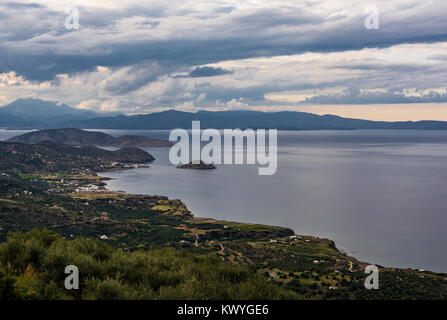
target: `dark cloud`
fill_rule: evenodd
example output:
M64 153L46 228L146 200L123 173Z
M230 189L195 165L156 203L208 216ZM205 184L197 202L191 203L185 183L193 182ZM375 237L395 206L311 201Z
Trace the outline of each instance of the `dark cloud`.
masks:
M112 76L112 78L107 80L107 85L106 83L105 89L109 92L116 95L121 95L138 89L150 82L154 81L162 74L163 74L162 70L158 64L154 62L155 63L151 63L141 64L135 65Z
M410 13L401 16L398 12L391 17L384 16L379 30L367 30L363 27L364 13L350 17L343 15L332 16L329 11L326 15L312 13L298 8L264 8L241 11L220 9L210 13L208 19L199 20L191 18L191 30L185 31L179 25L177 34L168 34L163 38L159 34L167 24L172 24L168 29L175 28L176 18L163 20L168 14L164 8L142 9L137 13L134 9L125 11L109 10L80 9L81 30L69 32L63 28L64 14L48 10L45 23L37 21L26 28L15 30L15 40L0 43L0 50L2 57L0 64L0 72L15 71L32 80L48 80L60 73L73 73L91 70L98 65L113 67L128 66L148 61L155 61L162 67L189 67L214 63L226 60L296 54L306 52L331 52L376 47L381 48L403 43L427 43L447 40L447 20L439 14L440 9L433 10L433 6L428 6L425 13L415 9ZM120 18L135 16L149 19L138 23L119 33L115 30Z
M81 30L68 30L64 28L65 13L63 8L42 5L35 3L6 2L0 5L0 73L13 71L33 83L50 80L54 92L75 78L88 91L89 86L98 90L81 98L87 100L107 99L120 100L121 105L156 107L193 103L205 107L228 103L264 106L297 103L286 100L272 101L265 98L267 94L293 91L320 92L325 89L356 86L363 89L385 88L386 92L361 91L353 88L339 94L315 96L304 101L311 104L344 104L444 102L446 96L426 89L447 87L444 75L447 71L446 56L438 49L430 59L422 52L406 56L401 49L381 50L395 45L420 43L425 44L447 41L447 20L442 13L447 9L447 2L427 0L423 5L414 0L394 1L380 7L380 30L367 30L364 26L365 15L363 6L355 4L356 9L343 4L336 8L317 0L286 2L280 6L266 8L261 1L257 7L247 5L243 8L212 3L190 3L186 0L181 5L155 0L149 5L131 0L109 7L83 6L79 0ZM337 53L311 56L316 62L300 56L295 65L288 66L289 57L280 57L281 63L269 65L272 57L314 53ZM419 97L408 97L402 93L404 88L419 88L429 92ZM99 66L109 67L103 74L89 74ZM60 74L76 75L76 78L54 77ZM393 50L399 50L399 60L394 55ZM317 72L313 75L309 65L314 66ZM308 61L308 65L298 65L299 61ZM418 54L422 57L420 62L413 58ZM343 57L343 52L357 50ZM229 63L220 63L229 60L236 60ZM262 58L260 60L237 60ZM70 92L65 95L80 95Z
M192 71L190 72L189 77L211 77L232 74L232 72L221 68L203 67L197 67Z
M188 77L192 78L207 77L211 77L225 75L232 74L233 72L226 70L222 68L204 67L197 67L191 71L188 75L178 75L173 77L178 78L188 78Z
M39 8L44 8L46 7L42 5L37 3L27 3L11 2L7 2L2 5L8 8L14 9Z

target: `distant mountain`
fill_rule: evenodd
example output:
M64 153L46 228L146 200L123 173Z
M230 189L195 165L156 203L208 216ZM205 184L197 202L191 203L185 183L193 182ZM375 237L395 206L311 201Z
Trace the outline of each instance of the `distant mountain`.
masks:
M34 128L41 128L56 125L73 121L84 120L96 117L105 116L89 110L82 110L73 108L65 104L49 101L45 101L37 99L27 98L29 99L19 99L7 105L0 108L0 127L17 128L25 128L29 127Z
M27 99L19 99L1 108L0 109L1 112L22 117L34 118L35 117L41 118L54 117L65 115L74 115L88 117L96 117L99 115L93 111L85 110L81 110L73 108L65 104L49 101L45 101L37 99L29 98Z
M394 122L374 121L344 118L333 115L319 115L301 112L290 112L286 111L280 112L234 111L222 111L218 112L202 111L195 113L183 112L170 110L164 112L142 115L96 118L80 121L76 121L72 123L75 127L97 129L125 129L129 130L146 129L151 129L155 130L181 128L190 129L192 120L197 120L201 122L201 128L214 128L218 129L247 128L257 129L261 128L270 129L268 128L283 130L344 130L367 129L384 129L447 130L447 122L437 121L402 122Z
M32 128L37 129L64 128L111 129L136 130L170 130L176 128L190 129L192 120L200 120L202 128L230 129L235 128L271 129L288 130L345 130L368 129L390 129L435 130L447 130L447 122L438 121L400 122L394 122L374 121L345 118L333 115L318 115L310 113L285 111L277 112L235 111L200 111L196 113L184 112L172 110L156 113L129 116L112 114L100 114L90 111L74 109L66 105L34 99L20 99L0 109L0 127L7 128Z
M116 137L100 132L85 131L80 129L70 128L63 129L48 129L26 133L9 139L8 142L17 142L31 144L42 143L40 142L48 141L61 143L78 146L105 146L122 148L125 147L167 147L172 145L170 141L156 139L152 139L142 136L135 136L129 135Z

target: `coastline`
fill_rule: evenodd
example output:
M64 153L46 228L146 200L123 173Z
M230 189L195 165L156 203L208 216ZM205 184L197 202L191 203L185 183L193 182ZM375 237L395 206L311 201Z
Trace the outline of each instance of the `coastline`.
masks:
M107 163L89 163L92 170L87 171L81 165L76 171L65 172L65 167L45 167L46 173L19 173L17 180L3 180L11 186L4 189L0 202L2 215L0 235L5 242L8 232L26 232L32 230L48 230L67 240L92 241L101 242L120 252L133 252L138 251L142 254L155 247L171 251L180 258L187 254L195 261L212 258L237 268L244 268L246 274L270 283L305 299L412 299L423 294L432 299L447 298L447 275L415 270L380 267L381 286L384 290L368 291L364 286L366 263L342 253L336 246L335 242L329 239L295 234L294 230L284 227L227 221L193 216L182 200L171 200L165 196L140 195L113 191L105 182L111 178L106 172L111 172ZM130 169L123 166L110 166L113 170ZM214 271L208 271L207 275L214 275ZM230 280L224 275L225 284Z
M346 253L349 249L339 248L334 240L326 237L321 237L317 235L312 235L298 234L291 228L287 226L283 226L269 225L261 224L268 228L284 228L292 230L293 234L298 237L302 237L312 239L327 241L330 243L332 248L345 257L355 263L365 266L373 264L380 268L391 270L410 270L420 272L427 272L435 274L444 274L444 272L438 272L427 270L420 268L398 267L386 266L372 262L367 262L360 260L354 255ZM202 219L204 220L230 224L231 223L235 223L243 225L260 225L252 222L243 222L215 219L216 218L200 217L195 217L193 211L191 214L194 219ZM123 193L123 192L128 195L159 196L165 197L170 200L179 201L186 207L186 204L180 199L171 199L163 195L137 194L129 193L124 190L114 190L109 188L108 184L104 184L104 190L112 192ZM97 172L98 176L105 181L115 179L106 176L108 172L121 171L133 169L134 168L116 168L118 169L109 170L101 172Z
M236 221L220 220L212 218L204 217L195 217L193 212L187 211L190 212L192 218L198 220L213 221L217 223L230 224L236 224L241 225L264 226L267 228L277 228L288 229L293 232L293 236L317 240L327 241L330 247L353 262L363 265L368 265L371 263L364 262L357 259L356 257L348 255L344 250L338 248L334 240L328 238L310 235L297 234L294 230L287 226L261 225L255 223L241 222ZM124 190L114 190L110 189L106 183L103 185L104 191L110 192L123 193L130 196L146 196L161 197L165 197L169 200L176 201L180 201L185 208L188 208L181 199L170 199L163 195L137 194L129 193ZM106 176L107 172L122 171L127 170L131 170L132 168L119 168L115 169L101 172L96 172L101 181L109 181L115 179ZM144 165L141 167L150 167ZM377 265L379 267L383 268L383 266Z

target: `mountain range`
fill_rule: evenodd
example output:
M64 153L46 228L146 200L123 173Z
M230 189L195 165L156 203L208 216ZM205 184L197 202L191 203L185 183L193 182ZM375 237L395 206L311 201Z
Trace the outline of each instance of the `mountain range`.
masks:
M375 121L345 118L333 115L318 115L310 113L289 111L271 112L246 111L242 110L234 111L199 111L195 113L171 110L155 113L128 116L120 114L99 114L91 111L76 109L63 104L35 99L20 99L10 104L0 108L0 128L15 129L68 128L143 130L171 130L177 128L191 129L191 122L197 120L201 122L201 128L232 129L239 128L293 130L347 130L370 129L390 129L435 130L447 130L447 122L439 121L421 121L415 122L409 121L395 122Z

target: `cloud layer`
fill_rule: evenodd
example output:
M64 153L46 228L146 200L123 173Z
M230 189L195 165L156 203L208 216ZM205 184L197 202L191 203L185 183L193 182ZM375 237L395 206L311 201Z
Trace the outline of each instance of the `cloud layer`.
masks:
M200 0L144 2L133 0L104 5L105 1L83 1L36 0L0 3L0 105L27 96L60 101L81 108L99 111L121 111L129 113L140 113L172 108L195 110L202 108L220 109L262 107L271 110L294 106L318 104L388 104L446 102L447 36L446 2L442 0L418 1L414 0L374 1L379 11L379 30L365 29L364 21L368 14L365 10L371 3L367 1L272 0L230 1L210 1ZM65 26L68 6L79 8L79 30L68 30Z

